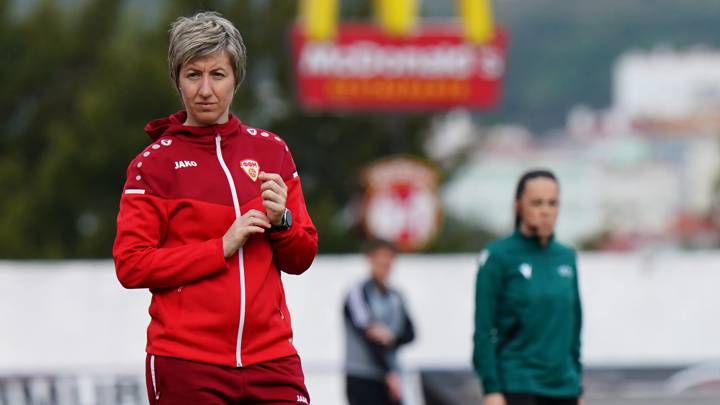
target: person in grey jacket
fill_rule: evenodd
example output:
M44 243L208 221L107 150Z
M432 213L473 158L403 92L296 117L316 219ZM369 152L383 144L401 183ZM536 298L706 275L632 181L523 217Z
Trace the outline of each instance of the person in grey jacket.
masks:
M400 293L388 285L388 281L396 253L395 246L387 241L376 240L368 242L365 252L370 268L370 279L361 281L352 287L347 296L344 307L346 339L346 393L350 405L398 405L402 403L401 384L398 370L397 351L399 347L412 341L415 336L414 327Z

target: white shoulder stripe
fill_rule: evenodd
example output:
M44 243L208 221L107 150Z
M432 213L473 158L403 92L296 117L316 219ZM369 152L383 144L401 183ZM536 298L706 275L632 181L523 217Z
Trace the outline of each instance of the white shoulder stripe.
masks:
M359 283L351 289L348 299L348 306L351 317L354 324L359 327L365 327L369 324L370 318L369 310L363 296L363 289L364 283Z
M145 194L145 190L143 189L126 189L125 192L125 194Z
M299 177L298 173L296 172L293 173L293 178L295 178Z

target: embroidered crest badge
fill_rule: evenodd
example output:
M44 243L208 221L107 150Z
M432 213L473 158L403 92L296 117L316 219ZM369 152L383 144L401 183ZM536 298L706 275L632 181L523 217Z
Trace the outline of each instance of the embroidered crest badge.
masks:
M249 159L241 160L241 167L254 183L257 179L259 174L259 165L257 161Z
M532 273L533 271L531 265L527 263L522 263L519 268L519 272L522 274L525 279L529 279L532 277Z

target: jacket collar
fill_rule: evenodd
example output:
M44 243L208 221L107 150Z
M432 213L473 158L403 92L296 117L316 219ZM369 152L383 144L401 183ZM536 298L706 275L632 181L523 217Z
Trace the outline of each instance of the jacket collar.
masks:
M187 117L187 112L183 110L175 113L169 116L151 121L145 126L144 130L150 137L154 141L163 136L184 136L190 138L194 141L201 143L213 143L215 136L219 135L224 138L234 133L241 126L241 121L233 114L229 112L229 118L226 123L200 127L183 125Z
M538 249L547 249L553 244L555 239L555 235L553 234L550 236L546 245L541 244L540 239L535 236L528 236L523 234L521 230L518 227L513 233L513 237L522 241L527 246L532 247Z

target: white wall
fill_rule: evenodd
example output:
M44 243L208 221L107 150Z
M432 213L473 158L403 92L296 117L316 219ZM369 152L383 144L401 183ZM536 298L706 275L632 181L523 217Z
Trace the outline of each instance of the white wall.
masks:
M149 293L142 290L124 290L115 279L110 261L70 262L6 262L0 264L0 374L109 370L142 373ZM584 356L587 365L629 366L697 363L720 359L720 324L717 320L720 305L720 253L649 255L582 254L580 260L581 286L585 307ZM469 367L471 344L475 268L473 255L419 255L400 257L393 281L405 294L418 331L418 340L402 354L407 367ZM296 334L295 341L304 361L309 387L317 405L342 403L341 363L343 352L341 305L343 296L349 285L364 276L364 262L358 255L319 257L309 272L299 277L289 276L284 278Z

